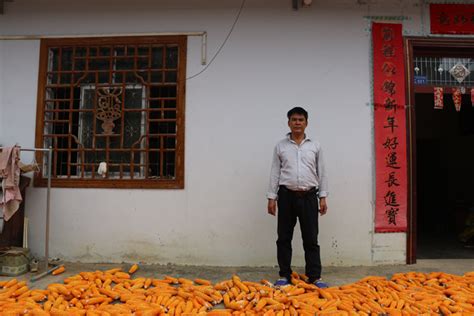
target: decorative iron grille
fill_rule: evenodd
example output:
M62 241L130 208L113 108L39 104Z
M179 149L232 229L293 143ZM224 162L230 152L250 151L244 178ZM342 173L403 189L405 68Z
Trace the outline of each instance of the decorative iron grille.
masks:
M470 58L435 57L425 57L419 56L414 58L413 66L414 82L417 85L451 86L459 86L470 87L474 85L474 60Z
M44 147L53 146L53 179L84 180L97 180L117 186L117 180L148 180L153 188L161 181L172 183L177 180L182 181L183 130L184 112L184 66L185 38L132 37L128 38L83 39L75 41L71 39L42 41L42 64L40 86L42 97L39 101L39 123L40 145ZM108 170L104 175L97 174L98 165L105 162Z

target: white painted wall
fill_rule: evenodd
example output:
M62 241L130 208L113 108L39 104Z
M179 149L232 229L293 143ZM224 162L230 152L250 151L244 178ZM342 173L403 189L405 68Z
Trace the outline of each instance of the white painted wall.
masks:
M3 117L3 112L4 105L3 107L4 102L3 97L3 84L0 84L0 146L2 146L2 140L3 136L1 135L5 135L5 132L3 131L5 123L4 124ZM3 57L4 55L0 53L0 83L3 83L4 81L3 77L4 73L3 64ZM3 41L0 41L0 52L3 52Z
M325 150L330 181L329 213L320 219L320 243L324 265L370 265L378 262L373 233L373 135L370 103L369 40L364 14L408 15L413 19L405 23L416 31L420 30L418 1L392 1L387 4L356 5L356 1L315 1L310 8L292 11L289 0L247 0L245 8L231 37L213 64L201 75L187 82L186 103L185 190L52 189L50 256L87 262L143 262L224 265L276 265L276 219L266 214L266 192L273 145L287 132L285 112L294 105L305 106L310 114L308 133L320 140ZM212 57L226 36L240 5L241 1L196 1L109 0L105 1L39 0L17 0L6 4L6 14L0 17L1 34L79 34L186 31L208 31L208 58ZM34 139L39 41L5 41L0 43L0 143L8 144L17 142L24 146L33 146ZM31 219L29 244L34 254L42 255L44 247L45 188L29 188L27 195L27 215ZM404 238L386 235L382 243L390 262L404 262ZM199 38L189 38L187 69L189 77L201 70ZM299 229L294 238L294 265L304 265Z

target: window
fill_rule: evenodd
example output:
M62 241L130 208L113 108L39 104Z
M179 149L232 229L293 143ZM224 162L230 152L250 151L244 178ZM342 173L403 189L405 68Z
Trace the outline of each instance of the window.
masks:
M186 37L114 37L109 38L56 39L42 40L41 44L36 138L36 147L53 147L52 172L52 185L62 187L111 187L134 188L184 188L184 97ZM107 173L100 175L97 171L101 162L107 163ZM37 185L45 185L47 176L46 170L37 181ZM37 156L38 160L45 166L47 157Z
M467 57L455 57L421 56L414 56L413 66L414 80L414 85L445 86L453 87L460 86L464 86L471 87L474 83L474 59Z

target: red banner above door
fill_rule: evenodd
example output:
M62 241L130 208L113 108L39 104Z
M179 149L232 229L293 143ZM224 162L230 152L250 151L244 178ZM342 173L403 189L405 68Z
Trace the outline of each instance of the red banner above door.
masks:
M430 14L431 34L474 34L474 4L430 4Z

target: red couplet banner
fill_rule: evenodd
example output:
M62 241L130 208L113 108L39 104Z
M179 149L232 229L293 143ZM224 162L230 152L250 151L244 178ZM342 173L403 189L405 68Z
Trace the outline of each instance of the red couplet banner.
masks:
M406 141L405 92L405 74L402 29L402 24L380 23L372 23L373 47L373 68L374 102L375 144L376 174L376 195L375 232L405 232L407 228L407 164Z
M430 16L431 34L474 34L474 4L430 4Z

